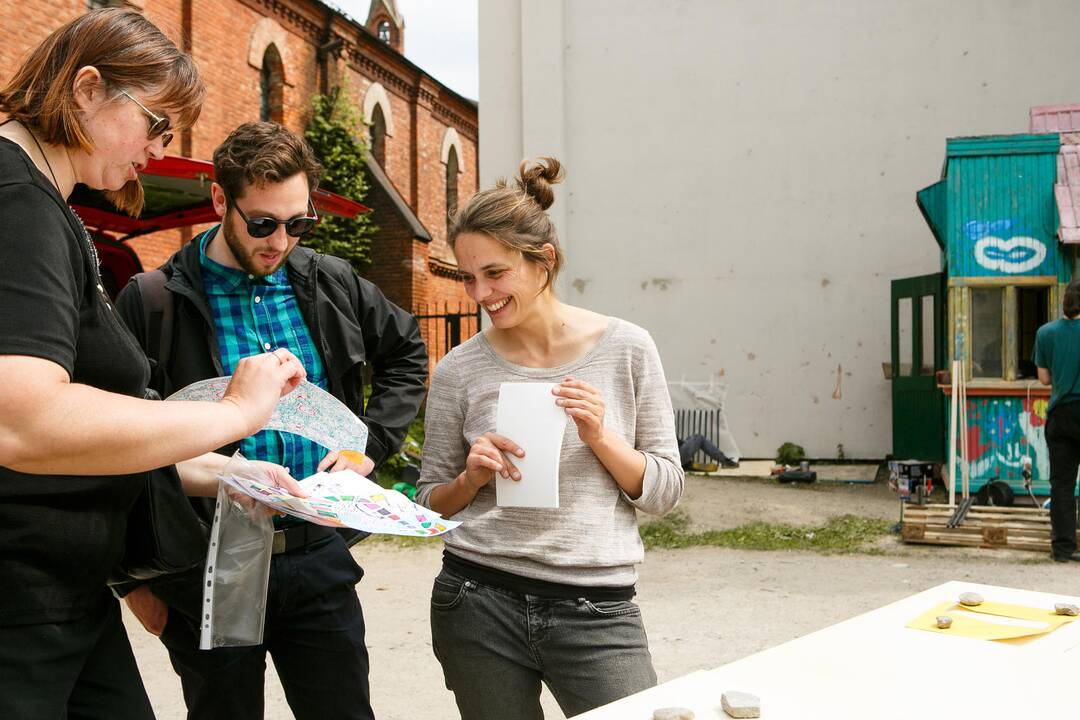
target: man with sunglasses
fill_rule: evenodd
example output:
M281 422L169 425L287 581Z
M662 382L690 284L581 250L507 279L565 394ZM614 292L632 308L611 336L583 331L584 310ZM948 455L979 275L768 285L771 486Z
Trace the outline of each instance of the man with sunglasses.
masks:
M285 347L303 362L309 379L351 407L370 430L366 459L358 466L297 435L264 430L238 444L247 458L278 462L300 479L320 470L350 467L366 475L383 459L396 452L423 398L428 356L413 316L389 302L374 285L358 277L344 260L315 253L297 243L319 221L311 199L322 169L304 140L275 123L247 123L236 129L214 153L215 179L210 192L222 223L200 234L172 257L161 270L135 277L116 300L118 309L155 364L153 386L163 396L196 380L230 374L239 357ZM147 629L160 636L182 681L189 718L262 718L265 656L270 653L296 718L371 718L363 616L354 587L363 574L340 535L324 527L289 518L276 520L263 645L198 650L202 569L159 579L128 594L129 605ZM212 518L212 501L195 507L207 522ZM364 369L370 372L371 397L364 403Z

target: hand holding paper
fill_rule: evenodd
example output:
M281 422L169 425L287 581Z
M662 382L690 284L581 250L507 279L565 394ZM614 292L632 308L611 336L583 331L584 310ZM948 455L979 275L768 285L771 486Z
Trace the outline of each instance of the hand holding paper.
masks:
M591 446L603 439L605 406L601 391L593 386L581 380L568 376L558 385L553 387L552 393L558 397L556 404L560 407L574 420L581 440Z
M520 458L524 456L524 451L513 441L496 433L489 432L478 438L471 447L466 461L465 482L469 490L474 494L498 475L504 478L520 480L520 473L511 457Z
M500 389L496 421L496 433L505 438L512 438L525 453L514 461L521 480L496 476L497 505L502 506L555 508L559 507L559 464L563 434L566 424L566 413L556 404L552 393L556 386L551 383L502 383Z

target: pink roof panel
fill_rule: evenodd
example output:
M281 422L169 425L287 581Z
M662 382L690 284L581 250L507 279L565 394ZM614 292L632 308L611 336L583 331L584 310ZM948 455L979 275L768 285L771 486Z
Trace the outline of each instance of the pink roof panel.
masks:
M1058 175L1054 190L1054 194L1060 218L1059 239L1064 244L1080 244L1080 134L1072 133L1061 133L1061 145L1058 158Z
M1064 104L1060 105L1035 106L1030 109L1030 133L1073 132L1080 131L1080 104Z

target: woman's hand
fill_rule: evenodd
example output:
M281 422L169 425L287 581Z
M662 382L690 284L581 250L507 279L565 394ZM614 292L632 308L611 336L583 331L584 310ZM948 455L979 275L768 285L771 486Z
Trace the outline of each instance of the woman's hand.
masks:
M247 435L252 435L263 428L272 415L280 398L293 391L306 376L306 371L298 359L288 350L278 349L274 351L247 357L239 361L221 402L233 404L240 412L248 429Z
M555 402L575 421L580 439L591 447L601 442L604 437L604 423L605 405L601 391L585 382L569 376L551 391L559 398Z
M308 497L308 493L305 492L294 478L290 474L286 468L276 464L264 461L249 461L261 471L268 484L278 487L285 490L290 494L296 497L303 498Z
M259 470L261 480L266 484L272 485L282 489L295 497L304 498L309 496L283 466L264 461L248 461ZM231 499L250 511L256 509L268 516L285 516L285 513L275 511L272 506L258 502L246 494L226 484L226 491Z
M521 479L520 473L509 459L507 453L524 458L524 451L510 439L492 432L488 432L478 438L473 444L467 457L465 471L462 477L466 488L474 495L483 487L492 481L498 472L505 478L511 478L516 481Z

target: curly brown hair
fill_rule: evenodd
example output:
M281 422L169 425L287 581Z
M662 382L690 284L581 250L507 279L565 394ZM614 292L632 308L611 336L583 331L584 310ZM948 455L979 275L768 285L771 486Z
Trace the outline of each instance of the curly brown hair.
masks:
M299 173L306 175L310 192L314 191L324 170L305 139L279 124L271 122L248 122L237 127L214 152L213 159L216 182L222 187L229 202L242 198L249 185L261 186L279 183Z

